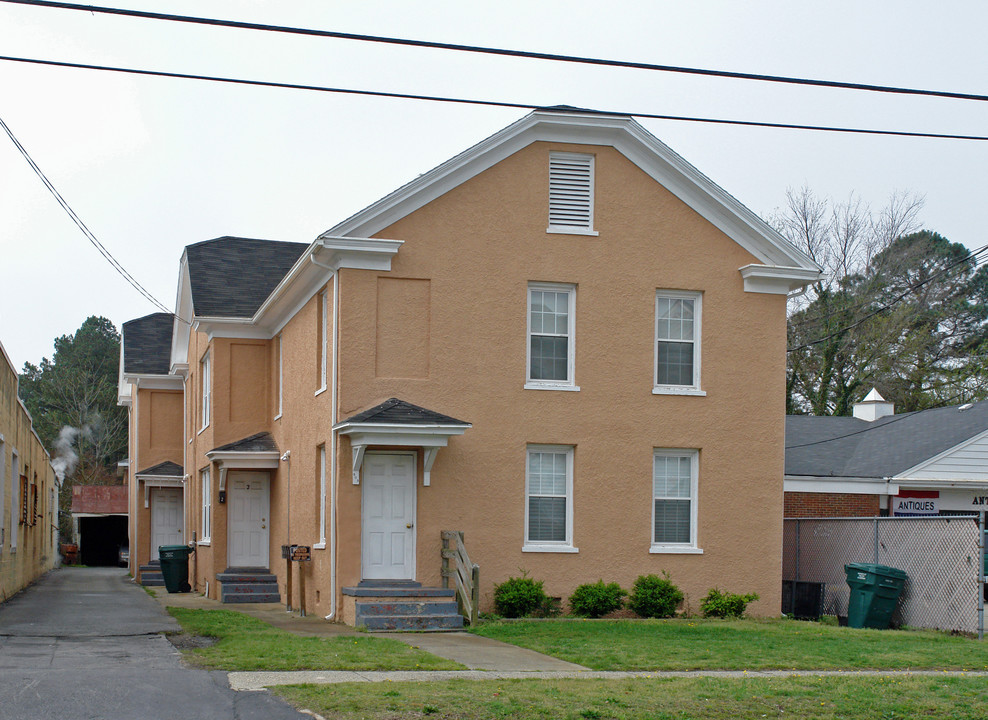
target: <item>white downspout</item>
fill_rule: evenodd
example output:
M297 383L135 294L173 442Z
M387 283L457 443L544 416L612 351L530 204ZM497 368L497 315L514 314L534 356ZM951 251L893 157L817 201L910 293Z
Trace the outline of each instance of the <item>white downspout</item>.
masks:
M337 454L336 450L337 440L337 431L332 429L330 441L330 488L331 502L330 525L330 594L331 602L330 613L323 618L328 621L333 621L338 613L337 594L337 551L336 547L337 533ZM315 253L310 253L310 261L315 265L331 271L334 285L333 290L333 310L331 393L331 428L337 424L338 389L337 384L339 297L339 269L316 261Z

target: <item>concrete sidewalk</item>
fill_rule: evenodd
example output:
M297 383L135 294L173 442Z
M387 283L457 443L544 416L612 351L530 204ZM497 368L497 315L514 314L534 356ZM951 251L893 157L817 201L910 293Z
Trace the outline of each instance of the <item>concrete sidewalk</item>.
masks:
M288 612L281 603L243 604L224 604L195 593L168 594L163 588L152 588L156 599L164 606L200 609L222 609L236 611L264 621L276 627L301 636L315 637L368 636L390 638L438 656L458 662L473 671L520 673L546 672L551 673L571 673L590 672L587 668L510 644L464 632L412 633L363 633L343 624L328 622L318 615L299 616L297 612ZM372 675L375 673L355 673L347 672L343 675ZM329 677L339 672L315 673ZM353 680L338 680L345 683Z

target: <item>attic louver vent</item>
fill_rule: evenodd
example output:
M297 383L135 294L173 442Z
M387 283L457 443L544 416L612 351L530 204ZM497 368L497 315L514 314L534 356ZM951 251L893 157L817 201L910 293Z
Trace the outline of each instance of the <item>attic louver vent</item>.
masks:
M550 156L549 217L549 232L593 234L593 206L594 160L593 155L551 152Z

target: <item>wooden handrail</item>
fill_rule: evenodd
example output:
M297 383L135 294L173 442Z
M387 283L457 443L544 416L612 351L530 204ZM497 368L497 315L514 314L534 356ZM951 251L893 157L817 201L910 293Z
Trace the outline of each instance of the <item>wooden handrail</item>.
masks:
M450 588L450 579L454 579L456 594L460 610L472 626L477 624L479 608L479 566L471 562L465 548L464 535L462 531L441 531L442 545L442 588Z

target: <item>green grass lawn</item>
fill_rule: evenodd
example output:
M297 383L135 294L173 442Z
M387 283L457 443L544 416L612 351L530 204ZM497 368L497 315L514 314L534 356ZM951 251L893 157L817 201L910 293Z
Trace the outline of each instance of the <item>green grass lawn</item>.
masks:
M308 709L328 718L382 720L400 718L453 718L471 720L508 717L512 720L599 719L642 720L765 718L795 718L810 720L938 717L965 720L983 720L988 702L988 685L983 678L947 677L840 677L820 678L793 677L740 679L692 678L616 680L508 681L473 681L461 680L430 683L355 683L339 685L280 686L271 690L301 709Z
M862 630L794 620L565 620L486 622L472 631L478 634L520 646L598 670L781 669L949 669L988 670L988 643L933 631L893 630Z
M218 643L209 647L186 651L186 658L199 667L232 671L237 670L452 670L465 669L462 665L430 654L394 640L369 636L303 637L275 628L267 623L235 611L190 609L169 607L168 612L177 619L187 633L218 638Z

